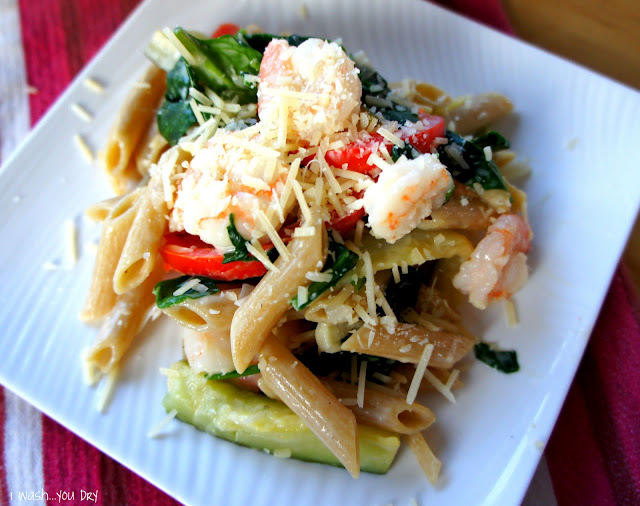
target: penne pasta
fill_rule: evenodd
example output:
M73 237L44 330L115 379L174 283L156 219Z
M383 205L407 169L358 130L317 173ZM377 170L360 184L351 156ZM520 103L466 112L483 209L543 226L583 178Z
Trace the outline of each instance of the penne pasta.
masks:
M95 367L104 374L108 374L119 362L122 357L130 347L135 338L139 333L149 311L154 307L155 297L152 291L156 283L161 280L164 273L163 269L158 268L140 285L126 294L120 296L100 331L95 344L91 347L84 358L87 362L89 367Z
M454 99L445 117L446 126L451 130L455 130L460 135L469 135L477 132L510 113L513 109L513 103L503 95L498 93L484 93L465 97L457 101Z
M426 475L431 484L435 485L439 476L441 466L441 462L436 458L420 432L403 435L403 439L410 449Z
M462 183L456 182L455 190L450 199L446 204L432 212L430 217L422 221L418 226L421 230L448 229L485 230L491 223L491 219L496 217L497 213L480 198L477 193Z
M119 194L125 193L130 186L140 181L141 177L137 170L133 156L140 142L149 128L155 116L155 112L163 97L165 89L165 72L155 66L150 66L140 81L149 86L136 86L130 93L113 125L104 149L99 155L100 162L115 192Z
M160 310L171 317L182 326L194 330L202 332L215 331L225 327L229 332L231 324L231 320L238 307L235 303L240 293L240 288L228 289L221 293L198 298L187 298L180 302L169 307Z
M407 434L424 430L435 422L435 416L429 408L416 403L408 404L405 397L390 389L367 382L362 408L356 405L349 406L355 416L358 423L377 427L401 434ZM339 399L356 399L358 386L357 385L325 378L321 382Z
M305 423L325 444L340 461L354 478L358 477L360 471L358 433L355 415L340 403L330 391L273 336L268 336L261 347L259 366L263 379L268 386L288 407L302 419Z
M119 197L117 202L110 211L104 222L95 262L92 280L87 299L80 315L80 319L87 322L97 322L109 313L116 303L117 295L113 287L113 277L137 210L137 206L141 191L137 190L123 197Z
M125 293L140 285L154 269L156 263L158 250L162 242L166 224L165 216L166 212L166 204L161 195L156 195L153 180L142 190L135 215L113 278L113 288L116 293L121 294Z
M349 337L342 345L342 350L372 355L396 360L406 363L418 363L425 345L430 343L435 346L428 365L440 369L449 369L470 351L474 343L473 339L463 335L440 331L429 330L421 326L413 324L400 323L394 328L396 332L392 333L382 325L376 325L371 328L365 325ZM370 343L369 336L371 331L375 333Z
M122 200L123 196L115 196L90 205L85 211L85 216L90 219L94 221L98 221L102 222L106 220L109 214L114 207Z
M138 149L135 154L135 165L138 172L143 178L149 176L149 170L152 165L158 162L161 156L169 147L167 140L159 133L158 126L156 121L152 121L144 139L141 142Z
M260 348L262 344L273 328L290 306L290 300L295 294L298 286L306 286L310 283L306 276L307 271L312 271L324 263L326 252L324 246L327 231L314 213L312 221L315 234L309 237L296 237L289 243L290 258L279 257L275 264L278 270L268 272L234 315L231 330L231 341L234 364L239 373L244 371Z

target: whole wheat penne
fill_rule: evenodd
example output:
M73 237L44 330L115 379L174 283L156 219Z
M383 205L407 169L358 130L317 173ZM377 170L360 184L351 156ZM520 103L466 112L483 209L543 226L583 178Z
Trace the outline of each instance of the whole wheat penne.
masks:
M264 340L290 306L290 301L299 286L307 286L310 282L306 277L306 273L315 270L324 263L327 254L324 247L326 240L326 232L322 223L314 213L312 221L315 231L314 235L307 237L295 237L289 244L290 258L279 257L275 264L278 271L269 271L236 312L231 327L231 341L234 364L238 372L244 371L260 348Z
M163 153L168 149L169 145L166 139L159 133L157 121L152 121L150 126L145 136L140 143L135 155L135 162L136 168L141 177L145 177L149 174L149 170L152 164L157 163Z
M377 427L401 434L405 434L425 430L435 421L435 416L430 409L415 402L410 405L406 402L406 397L390 389L371 383L367 383L362 407L353 404L348 407L353 411L358 423ZM357 395L358 385L335 380L323 377L322 381L325 385L338 399L355 399Z
M387 386L391 389L406 393L409 387L416 370L414 364L397 364L394 368L390 376L391 380ZM456 370L445 370L430 367L426 369L431 372L443 385L447 385L451 379L450 391L461 388L463 384L458 375L459 371L455 373L455 378L450 377ZM430 392L436 390L432 383L423 377L420 384L419 392Z
M363 326L342 344L342 350L366 354L393 359L406 363L419 363L425 344L434 344L434 349L428 365L435 368L444 369L449 369L469 352L474 344L473 339L463 335L440 331L429 330L421 326L413 324L400 323L395 326L395 332L391 333L387 328L379 324L371 327ZM370 332L374 332L374 338L370 340Z
M225 328L228 334L230 330L232 317L238 307L235 303L241 290L239 287L235 289L228 289L221 293L206 296L198 298L188 298L176 304L166 308L161 308L161 311L171 317L178 323L184 327L202 332L213 331L219 331Z
M403 439L410 449L430 482L435 485L439 475L441 467L441 462L436 458L420 432L403 435Z
M152 64L147 70L136 87L132 89L112 127L105 148L99 153L99 158L104 169L115 192L119 194L124 193L130 185L139 181L141 177L136 168L135 162L132 157L155 116L155 112L165 92L165 72Z
M152 291L156 283L161 280L164 272L160 265L158 269L151 273L142 284L129 292L120 296L100 331L96 341L83 359L107 375L118 363L140 331L149 310L154 306L155 297Z
M109 313L115 304L117 296L113 288L113 277L128 235L136 213L137 205L141 190L137 190L123 197L119 197L117 202L111 210L104 222L96 258L91 285L84 307L80 315L81 320L89 322L96 322Z
M485 230L491 223L491 218L497 217L497 213L479 197L477 193L462 183L456 182L454 191L450 199L446 204L432 212L429 218L424 220L419 224L419 228L423 230L444 229L452 229Z
M157 258L157 252L162 242L166 224L166 203L162 197L154 194L156 190L152 180L141 193L135 216L120 258L114 274L113 283L113 288L116 293L121 294L125 293L140 285L154 269Z
M259 367L264 381L273 392L295 413L302 419L305 423L325 444L355 479L360 473L358 431L354 414L339 402L331 392L302 364L295 358L287 348L271 335L266 338L260 350Z
M109 214L114 207L122 200L123 196L115 196L110 198L100 201L89 206L85 211L85 216L93 221L97 221L101 222L106 220Z
M513 110L513 103L503 95L498 93L481 93L483 94L472 95L465 98L460 105L450 107L445 117L445 122L449 129L454 130L460 135L469 135L475 133L501 118L505 116Z

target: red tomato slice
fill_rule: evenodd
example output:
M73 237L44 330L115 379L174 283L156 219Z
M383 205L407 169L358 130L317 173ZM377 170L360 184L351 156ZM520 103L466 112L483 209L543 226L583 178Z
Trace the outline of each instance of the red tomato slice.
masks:
M181 273L191 275L201 275L224 281L234 281L263 276L267 271L263 264L257 260L248 262L236 261L223 264L223 253L196 237L185 233L170 233L165 236L166 241L160 252L167 266ZM267 245L264 250L270 249L271 245Z
M231 23L224 23L219 26L212 35L212 38L216 38L225 35L234 35L241 29L238 25Z
M339 150L330 150L325 154L325 158L330 165L335 167L342 168L345 163L349 170L362 173L369 173L375 166L366 163L373 150L375 145L383 142L389 149L393 146L380 135L371 135L370 139L356 141ZM403 140L409 141L420 153L430 153L433 142L437 137L443 137L445 134L444 117L429 115L420 110L419 117L424 128L412 135L408 135L404 134L400 136Z
M342 234L344 234L352 230L356 226L357 222L365 216L365 211L363 207L341 218L336 215L331 219L329 227Z

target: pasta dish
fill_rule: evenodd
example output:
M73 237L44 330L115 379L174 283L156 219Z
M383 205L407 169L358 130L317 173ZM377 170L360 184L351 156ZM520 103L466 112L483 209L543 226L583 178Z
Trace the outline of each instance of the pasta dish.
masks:
M422 402L437 394L454 401L453 391L462 386L459 363L474 349L477 358L507 373L518 369L515 352L495 350L468 332L457 309L468 302L480 310L495 302L509 300L527 281L526 255L532 236L526 215L526 196L505 177L515 156L507 140L489 126L512 110L510 100L495 92L454 98L434 85L409 79L390 85L363 53L351 53L338 42L298 35L273 35L223 24L211 38L181 29L157 31L145 52L153 64L128 96L100 158L116 197L90 207L87 214L103 223L91 288L80 318L102 326L96 341L83 357L88 369L111 376L148 320L163 314L175 320L183 343L184 359L165 371L169 388L163 404L169 413L217 436L280 456L344 466L354 478L362 471L385 473L404 440L432 483L437 479L440 463L427 444L424 431L435 422L435 414Z

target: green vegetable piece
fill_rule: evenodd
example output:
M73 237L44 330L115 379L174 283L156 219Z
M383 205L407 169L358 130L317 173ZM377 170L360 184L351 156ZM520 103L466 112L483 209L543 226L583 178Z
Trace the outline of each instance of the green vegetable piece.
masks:
M290 450L292 458L307 461L341 466L338 460L303 422L299 417L283 404L266 396L245 390L226 382L208 381L202 374L194 373L185 362L178 362L172 366L168 375L168 391L163 401L163 405L167 412L176 409L178 418L216 436L241 445L271 452L278 450ZM387 472L397 452L400 443L399 436L386 431L365 426L358 426L361 471L382 474Z
M366 282L366 277L358 277L357 280L352 280L351 283L354 287L357 292L359 292L365 284Z
M445 165L453 177L470 186L478 182L484 190L498 189L508 191L508 187L495 163L486 159L483 148L472 141L468 141L455 133L447 130L446 135L449 144L438 146L439 160Z
M197 121L192 109L187 101L173 102L166 100L158 111L157 119L159 132L168 142L172 146L176 145L180 138L184 136L188 129Z
M306 307L320 295L330 288L336 285L339 280L349 271L355 267L359 260L359 256L341 244L331 241L329 245L329 256L322 272L331 272L333 278L329 281L323 282L312 282L308 288L308 300L302 304L298 303L298 299L297 295L291 299L291 303L296 310Z
M472 142L481 148L487 147L491 147L493 152L511 148L510 142L504 137L499 133L495 131L490 131L475 138L474 138Z
M209 380L223 380L230 379L252 375L259 373L259 369L258 364L247 367L243 373L240 373L235 370L227 373L209 374L204 374L205 378Z
M486 343L477 343L474 348L476 358L488 365L504 373L511 373L516 372L520 369L516 351L511 350L503 351L497 351L493 349Z
M255 75L259 73L262 54L252 48L242 44L231 35L226 35L213 39L198 39L180 27L173 30L176 36L191 55L194 62L191 66L198 79L226 100L235 99L241 104L253 103L257 102L257 90L255 85L247 82L243 76L248 75Z
M242 262L254 261L255 259L248 251L246 245L247 241L240 234L235 226L235 220L234 215L232 212L229 217L230 223L227 228L229 237L235 249L233 252L225 253L223 256L223 264L235 261L244 261Z
M176 305L187 299L195 299L210 295L214 295L220 291L215 280L202 276L192 276L186 275L180 277L159 282L154 287L153 292L156 296L156 303L158 308L163 309ZM174 292L188 281L195 278L199 279L200 285L204 285L207 289L206 291L198 291L192 288L180 295L174 295Z

